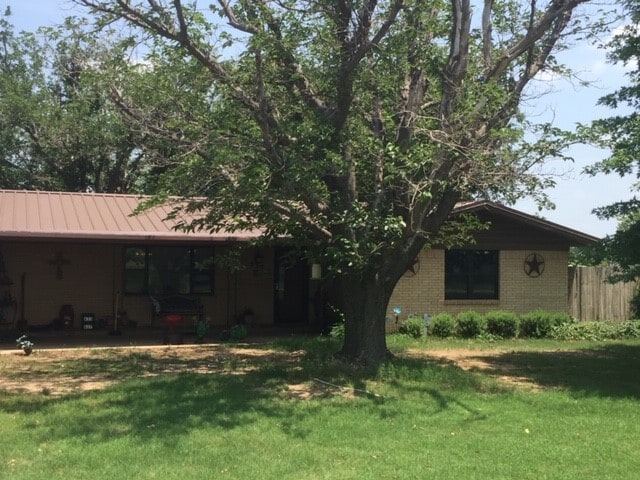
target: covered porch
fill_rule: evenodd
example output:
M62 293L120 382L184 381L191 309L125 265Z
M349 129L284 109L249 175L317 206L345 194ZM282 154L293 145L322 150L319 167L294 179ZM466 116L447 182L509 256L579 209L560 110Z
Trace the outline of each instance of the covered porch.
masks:
M310 279L310 266L283 246L255 246L261 231L226 232L186 231L175 228L181 219L166 220L172 207L162 206L133 215L141 199L134 196L47 192L0 191L0 298L0 335L4 338L24 333L45 338L59 338L71 341L129 334L135 340L147 337L158 338L167 327L168 314L174 315L182 334L196 335L198 325L206 324L206 334L212 337L240 323L256 329L279 328L313 329L318 323L311 300L319 285Z

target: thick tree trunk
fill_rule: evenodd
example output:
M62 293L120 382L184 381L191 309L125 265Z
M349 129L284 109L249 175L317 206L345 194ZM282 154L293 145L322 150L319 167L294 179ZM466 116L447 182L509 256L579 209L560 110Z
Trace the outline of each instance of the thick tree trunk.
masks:
M346 276L340 279L340 288L342 296L341 309L345 316L345 335L343 348L341 354L349 361L365 366L374 368L391 356L386 346L385 325L385 318L387 306L394 286L381 281L371 275L372 279L365 276Z
M359 275L346 275L339 278L335 284L337 296L337 306L345 316L345 336L342 354L349 361L373 368L392 356L387 348L385 327L387 308L395 286L406 270L424 247L425 243L424 237L415 235L408 238L394 250L390 252L377 271L364 272ZM441 220L438 216L439 226L447 217L443 215Z

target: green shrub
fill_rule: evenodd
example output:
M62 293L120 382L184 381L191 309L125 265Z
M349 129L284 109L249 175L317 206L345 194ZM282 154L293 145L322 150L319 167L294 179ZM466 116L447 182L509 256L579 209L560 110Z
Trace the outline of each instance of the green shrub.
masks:
M230 329L229 336L230 340L235 341L240 341L246 338L246 337L248 333L247 327L244 325L236 325Z
M568 313L562 312L550 312L542 310L536 310L520 316L520 336L532 338L544 338L549 337L553 328L559 326L573 323L573 319Z
M551 331L552 325L551 317L548 312L541 310L536 310L522 315L520 318L520 337L537 338L544 338L548 337Z
M558 326L562 325L575 323L575 322L571 315L565 312L549 312L552 327Z
M443 312L435 315L431 318L431 322L428 328L428 333L436 337L443 338L453 336L455 329L455 321L452 315L448 313Z
M343 322L339 322L332 325L329 331L329 336L332 338L340 339L344 338L345 334L345 323Z
M423 336L424 332L424 321L422 318L414 316L410 316L400 324L398 331L402 334L408 335L414 338L419 338Z
M622 329L622 333L624 336L624 338L640 338L640 320L633 320L635 321L624 322Z
M632 317L636 319L640 320L640 284L639 284L635 291L635 292L630 302L631 312Z
M506 311L492 311L485 314L486 330L488 334L501 338L514 338L518 332L518 318L516 314Z
M619 340L640 337L640 321L615 323L611 322L585 322L562 324L553 327L550 334L551 337L558 340L572 341L577 340L597 341L608 340Z
M466 338L473 338L481 336L485 331L485 326L484 317L478 313L473 311L468 311L459 313L456 318L456 333L459 337Z
M329 321L331 326L328 333L331 338L343 339L345 335L345 317L343 313L337 308L330 304L329 309Z

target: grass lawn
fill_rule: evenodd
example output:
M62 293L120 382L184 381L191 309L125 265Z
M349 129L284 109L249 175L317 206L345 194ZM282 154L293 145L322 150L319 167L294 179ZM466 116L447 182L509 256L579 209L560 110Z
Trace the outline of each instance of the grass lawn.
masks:
M95 351L64 358L47 358L48 352L36 352L30 357L0 354L0 401L0 479L30 479L340 479L634 479L640 477L640 342L575 343L520 341L494 343L426 340L412 341L392 335L388 344L398 357L374 373L355 370L331 358L338 345L330 339L296 339L232 350L227 347L198 347L199 357L187 356L188 349L164 349L160 358L147 351ZM61 386L86 384L88 378L96 382L99 390L56 389ZM33 383L44 386L30 392L20 392L20 382Z

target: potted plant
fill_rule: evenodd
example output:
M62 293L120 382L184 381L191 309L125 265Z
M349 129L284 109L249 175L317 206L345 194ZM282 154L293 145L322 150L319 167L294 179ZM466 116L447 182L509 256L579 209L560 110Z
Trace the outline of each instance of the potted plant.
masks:
M23 335L16 339L16 343L19 348L21 348L26 356L30 355L32 353L34 344L33 343L27 336L28 335Z

